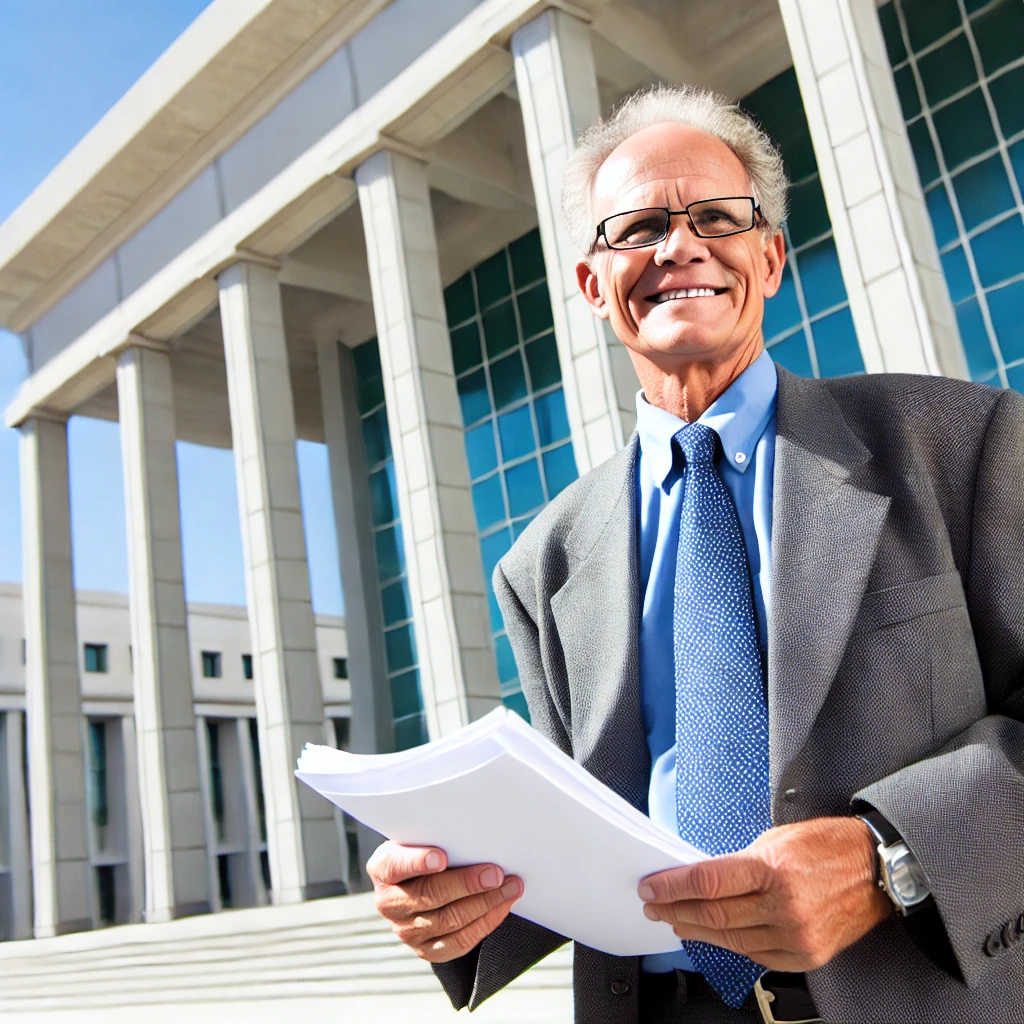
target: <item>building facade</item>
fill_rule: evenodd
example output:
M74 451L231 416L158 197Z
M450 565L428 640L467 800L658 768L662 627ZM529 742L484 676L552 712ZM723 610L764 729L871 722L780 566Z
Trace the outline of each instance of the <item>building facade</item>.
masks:
M189 659L194 687L195 746L202 806L206 883L212 910L268 904L270 884L260 758L256 725L252 646L245 607L192 604L188 606ZM93 926L142 921L145 904L142 831L133 683L134 655L126 596L86 590L75 595L82 705L81 734L86 795L88 860L92 893L88 911ZM25 938L32 934L31 846L28 827L25 622L20 585L0 582L0 939ZM326 732L323 742L345 747L349 734L350 691L343 619L317 614L315 621L318 667L323 686ZM342 876L351 887L359 887L358 870L345 843Z
M22 334L31 374L5 415L21 432L29 800L34 934L51 935L92 926L106 883L97 876L87 783L93 739L86 625L76 614L70 560L66 419L73 414L120 420L130 568L131 695L117 728L135 733L134 753L106 771L139 792L138 865L133 881L147 921L216 909L225 887L282 904L343 891L347 835L330 807L296 786L291 769L304 742L322 742L336 711L310 600L295 453L297 438L327 444L345 604L352 750L382 752L451 733L502 702L525 712L516 667L489 584L492 567L541 508L574 479L616 452L631 435L636 382L625 350L593 316L575 287L574 254L558 208L562 172L578 133L631 91L659 81L708 85L743 103L778 140L793 184L786 277L766 311L765 340L776 362L807 377L885 371L943 374L1024 388L1024 125L1018 100L1024 80L1024 0L502 0L216 0L0 229L0 322ZM199 618L185 614L174 443L179 439L234 449L245 562L254 726L207 706ZM262 785L264 833L240 842L207 782L235 758L251 795ZM7 727L6 765L18 754Z

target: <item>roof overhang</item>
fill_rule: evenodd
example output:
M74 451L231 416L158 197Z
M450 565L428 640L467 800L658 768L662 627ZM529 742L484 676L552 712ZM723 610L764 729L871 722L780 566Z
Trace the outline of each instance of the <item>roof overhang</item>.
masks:
M22 332L114 251L211 162L383 8L391 0L214 0L0 227L0 326Z

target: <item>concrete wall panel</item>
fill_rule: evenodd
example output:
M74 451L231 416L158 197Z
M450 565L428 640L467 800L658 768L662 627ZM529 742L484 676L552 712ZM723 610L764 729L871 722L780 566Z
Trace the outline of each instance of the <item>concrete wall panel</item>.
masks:
M215 170L212 165L187 186L118 250L124 295L130 294L217 223L222 215Z
M226 212L233 211L348 115L355 108L349 52L343 47L300 84L216 161L222 178Z
M479 4L482 0L432 0L427 5L421 0L395 0L353 37L349 45L352 51L358 104L364 103L395 77Z
M113 255L104 262L32 326L29 354L29 371L34 373L98 320L116 307L122 297L117 266L117 256Z

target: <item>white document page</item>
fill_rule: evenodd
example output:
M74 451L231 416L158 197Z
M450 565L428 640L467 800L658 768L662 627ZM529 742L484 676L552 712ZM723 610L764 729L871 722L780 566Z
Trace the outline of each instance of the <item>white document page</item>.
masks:
M705 858L700 851L655 826L649 819L593 777L513 713L501 708L456 734L412 750L390 755L353 755L325 747L308 746L299 761L297 777L372 829L402 844L438 846L447 852L451 866L493 862L524 880L524 895L514 906L514 913L598 950L622 956L674 951L681 947L668 924L648 921L636 891L640 880L648 874Z

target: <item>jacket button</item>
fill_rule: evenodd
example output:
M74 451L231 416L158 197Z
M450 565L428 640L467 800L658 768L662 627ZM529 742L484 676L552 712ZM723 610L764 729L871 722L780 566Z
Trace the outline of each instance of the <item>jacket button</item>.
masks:
M612 983L610 987L612 994L619 996L629 994L631 986L626 982L621 980L617 980Z
M784 800L791 803L797 800L799 791L795 788L789 788L784 791L783 796Z

